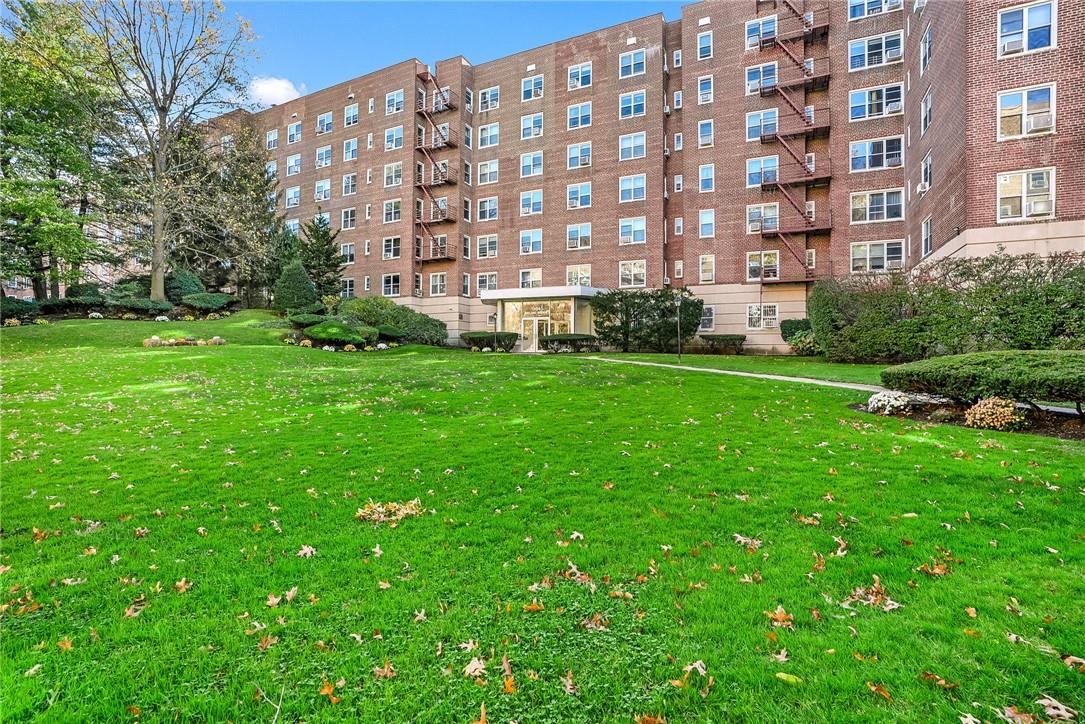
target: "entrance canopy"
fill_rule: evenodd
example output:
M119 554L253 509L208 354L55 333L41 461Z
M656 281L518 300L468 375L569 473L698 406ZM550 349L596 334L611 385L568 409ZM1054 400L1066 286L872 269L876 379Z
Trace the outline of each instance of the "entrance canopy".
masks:
M520 335L519 350L533 352L539 349L538 338L549 334L578 333L590 334L593 329L589 299L606 290L580 286L561 286L557 287L544 287L486 290L481 293L482 302L497 305L496 323L498 331L514 332Z

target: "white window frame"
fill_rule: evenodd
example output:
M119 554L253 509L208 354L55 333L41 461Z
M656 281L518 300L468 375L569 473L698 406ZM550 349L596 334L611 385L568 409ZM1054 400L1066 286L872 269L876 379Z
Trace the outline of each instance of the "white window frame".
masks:
M854 242L849 245L849 269L851 274L882 273L905 268L905 239L887 239L885 240L877 240ZM882 247L883 268L877 269L870 269L870 247L878 245ZM855 252L856 248L865 248L865 269L856 270L854 266ZM900 258L898 266L891 266L889 262L889 251L890 245L900 245Z
M646 200L646 174L643 173L619 177L619 203L631 203ZM630 198L626 199L621 198L624 192L623 186L628 182L629 188ZM637 195L638 187L641 195L638 199Z
M698 77L697 82L698 96L697 105L706 105L714 102L714 76L711 74ZM708 82L707 87L707 91L701 86L704 81ZM676 107L680 107L680 104L676 103Z
M1052 166L1020 170L1006 171L995 175L996 199L996 217L998 223L1016 223L1055 218L1056 208L1056 168ZM1028 176L1039 173L1048 173L1047 181L1048 187L1047 200L1050 206L1050 212L1043 215L1028 215L1028 189L1033 180ZM999 188L1001 176L1021 176L1021 193L1015 197L1021 200L1021 214L1017 216L1012 216L1003 217L1002 210L1003 197Z
M480 90L479 112L486 112L498 109L500 106L500 86L493 86Z
M402 250L402 239L398 236L390 236L382 238L382 260L391 260L401 258Z
M545 83L544 74L537 74L535 75L526 77L521 79L521 102L524 103L540 99L544 97ZM525 98L525 92L530 86L531 92L530 97Z
M1041 1L1027 3L1000 9L996 21L996 42L997 58L1001 59L1026 55L1057 49L1057 32L1058 4L1057 0L1039 0ZM1028 10L1048 3L1051 7L1051 23L1050 44L1030 51L1027 46L1029 30L1028 19ZM1022 50L1009 53L1004 52L1005 43L1002 39L1002 16L1007 13L1018 11L1022 11Z
M887 188L885 189L874 189L856 192L852 192L849 196L849 225L858 225L899 222L905 219L905 213L906 200L903 188ZM880 194L883 198L882 206L885 211L885 219L870 219L871 199ZM900 193L901 216L889 218L889 197L890 193ZM859 198L866 198L865 213L867 219L858 221L854 220L854 201Z
M543 189L534 189L520 192L520 209L519 216L524 217L524 216L539 215L543 213ZM527 202L525 213L525 201Z
M567 185L567 191L566 195L567 205L567 210L578 209L591 208L592 204L592 184L590 180L586 182L579 182ZM584 191L586 186L586 193L587 203L583 203L585 196ZM575 191L576 204L573 203L574 193Z
M627 217L619 219L619 224L618 245L623 246L643 244L647 242L646 216L638 216L636 217ZM622 233L628 229L628 233ZM640 240L637 239L639 234Z
M776 302L767 304L748 304L746 316L746 329L750 330L773 329L777 328L779 323L779 306ZM756 315L757 323L751 325L752 313L756 309ZM771 314L765 313L771 309Z
M619 261L618 268L619 288L643 288L647 286L647 267L645 258L638 260L627 260ZM629 284L624 282L627 275L626 268L629 268L628 276L630 280ZM642 276L640 283L637 283L637 276Z
M709 209L702 209L698 211L698 237L706 239L715 238L715 225L716 221L715 214L715 208Z
M582 102L571 104L567 107L567 130L573 130L590 127L592 124L592 101ZM573 123L575 116L576 124Z
M591 263L586 264L576 264L566 265L566 286L576 286L591 287Z
M619 135L619 162L645 158L647 142L646 139L646 132L642 131L632 133ZM627 150L630 155L625 155ZM639 138L640 143L637 142Z
M701 318L698 327L698 331L703 332L712 331L715 327L715 305L703 305Z
M571 65L567 69L567 90L576 90L591 87L593 83L592 62L588 61ZM586 67L587 71L588 83L583 83L583 72ZM574 85L574 70L576 74L576 82Z
M490 159L492 160L479 162L476 178L477 184L480 186L493 184L499 182L499 169L500 165L498 159Z
M715 282L715 255L711 254L701 254L698 260L698 282L701 284L711 284Z
M543 175L544 170L543 159L543 151L533 151L520 154L520 178L529 178ZM524 174L525 165L525 158L530 159L529 169L530 173ZM535 170L535 157L538 157L538 171Z
M578 251L591 249L592 226L590 222L584 223L568 224L566 231L566 251Z
M928 256L933 250L933 216L928 216L922 221L921 228L921 253L922 257Z
M646 89L642 88L637 90L626 92L619 95L619 120L626 120L632 118L642 117L646 115L647 103L647 96ZM624 111L627 98L629 101L629 107L630 111L629 115L624 115ZM640 112L637 112L637 96L642 96Z
M396 273L392 273L382 275L382 295L386 297L399 297L401 294L401 281L400 274Z
M881 85L849 90L849 122L854 123L903 115L905 91L903 82L895 82ZM851 113L851 95L860 92L867 94L864 104L865 111L869 109L871 92L882 91L883 95L882 104L883 113L876 115L867 114L859 118L852 118ZM889 104L885 99L888 89L896 87L900 89L900 101L893 101L900 103L902 109L891 113L887 111Z
M477 200L477 212L476 217L479 222L491 221L499 218L499 210L498 197L485 197ZM493 212L492 216L488 211L492 208ZM487 211L484 216L484 206Z
M496 258L498 255L498 234L488 234L486 235L480 235L476 237L476 259L485 259Z
M847 52L849 73L858 72L898 64L904 62L904 34L901 29L880 34L851 39L848 41ZM881 41L881 51L882 59L880 63L873 64L869 63L870 45L872 41ZM853 66L851 61L852 55L852 46L857 43L863 43L863 64L859 66ZM900 57L892 60L888 60L887 41L894 37L898 38Z
M746 282L759 282L763 280L775 280L780 278L780 254L779 250L761 250L746 253ZM751 274L752 267L751 262L756 260L756 264L757 274ZM766 262L766 256L775 261ZM766 270L773 270L767 274Z
M1044 83L998 91L996 101L996 136L998 141L1012 140L1042 136L1055 133L1057 122L1057 110L1056 106L1057 88L1057 83ZM1051 125L1049 129L1036 133L1027 133L1027 126L1029 117L1028 106L1028 92L1047 88L1050 93L1050 107ZM1001 102L1003 97L1015 93L1022 94L1022 103L1020 115L1022 133L1014 135L1003 135L1002 124ZM1032 115L1043 115L1039 113Z
M567 170L573 170L592 166L592 145L591 141L586 141L567 145ZM583 163L585 146L587 151L587 161ZM576 165L572 165L572 160L575 157L577 161ZM575 148L577 155L572 154Z
M266 131L265 136L265 150L274 150L278 148L278 141L279 129L276 128Z
M904 136L900 135L889 136L852 141L849 145L849 173L854 174L903 167L905 148ZM865 157L865 168L859 169L852 168L852 159L857 157L853 154L855 149L861 143L866 149L863 159ZM882 143L882 166L871 166L871 160L874 156L872 144ZM898 141L900 145L899 153L895 154L887 150L887 144L891 141ZM886 163L891 155L899 155L899 163L892 165Z
M524 229L519 232L520 256L524 256L538 254L542 254L543 235L543 231L540 227L533 229ZM528 245L525 248L525 237L528 241ZM536 247L536 236L538 237L537 242L537 250Z
M543 127L544 115L541 111L522 115L520 121L520 140L529 140L543 136L544 129Z
M714 55L714 46L713 31L709 30L699 33L698 34L696 40L696 52L697 60L700 61L711 59ZM702 44L701 40L707 36L708 41L708 54L702 54Z
M870 0L850 0L847 7L848 17L849 22L856 21L875 16L883 15L903 9L904 4L903 0L882 0L880 9L873 12L869 12ZM852 16L851 8L855 5L862 5L864 14Z
M646 74L647 66L647 53L645 48L636 49L619 54L619 79L630 78ZM625 72L626 58L630 58L629 67L629 73ZM638 53L640 57L639 64L641 68L638 72L636 69L638 63L637 58Z
M438 297L447 296L447 272L434 272L430 273L429 292L429 296L434 297Z

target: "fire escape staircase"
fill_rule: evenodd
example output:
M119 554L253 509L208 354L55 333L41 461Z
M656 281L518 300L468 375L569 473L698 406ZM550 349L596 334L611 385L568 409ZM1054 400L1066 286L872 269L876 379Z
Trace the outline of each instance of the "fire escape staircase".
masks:
M433 192L433 187L456 183L456 173L447 162L441 163L435 155L442 150L458 146L458 134L451 127L451 123L441 123L439 116L458 107L458 99L455 93L440 86L435 75L427 70L417 74L426 92L416 99L416 113L424 119L429 132L416 138L415 149L425 157L425 165L431 175L427 182L425 170L415 175L415 186L420 189L428 204L423 203L422 208L415 210L415 222L424 237L424 243L416 255L420 262L448 260L454 258L453 246L448 243L447 236L440 236L434 231L437 225L456 222L446 203L442 206Z

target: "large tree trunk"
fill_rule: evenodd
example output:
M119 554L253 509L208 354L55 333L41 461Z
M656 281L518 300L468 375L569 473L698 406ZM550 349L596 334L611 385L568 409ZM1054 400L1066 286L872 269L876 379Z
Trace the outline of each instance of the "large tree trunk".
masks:
M31 277L32 287L36 301L41 302L48 300L48 292L45 274L49 267L43 254L38 254Z
M50 254L49 261L50 265L49 274L49 278L50 296L54 299L60 299L60 286L58 261L55 255Z
M150 300L162 301L166 299L164 287L166 244L166 201L162 186L165 180L168 145L168 137L167 118L164 111L160 110L158 115L159 127L159 134L156 151L153 161L154 171L152 182L152 239Z

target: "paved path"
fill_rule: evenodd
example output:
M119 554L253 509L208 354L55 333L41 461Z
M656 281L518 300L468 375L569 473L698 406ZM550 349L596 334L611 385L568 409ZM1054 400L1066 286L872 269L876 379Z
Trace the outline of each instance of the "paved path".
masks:
M694 372L700 372L769 380L782 382L808 384L873 393L884 391L888 389L877 385L825 380L803 377L799 377L721 369L634 360L608 358L592 356L588 358L596 361L652 367ZM1044 405L1038 405L1042 409L1058 413L1075 415L1077 411L1072 408Z

